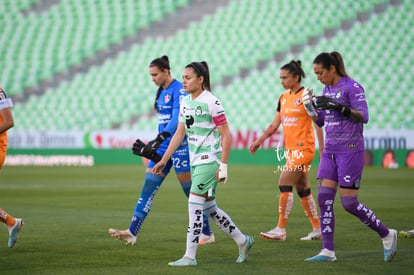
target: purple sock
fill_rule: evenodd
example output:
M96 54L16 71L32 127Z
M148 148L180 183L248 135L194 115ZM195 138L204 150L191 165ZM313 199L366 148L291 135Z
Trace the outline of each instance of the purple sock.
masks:
M336 193L336 189L325 187L319 186L318 191L318 202L320 209L320 220L322 236L323 248L330 249L328 250L334 251L334 233L335 225L334 206L334 202Z
M366 225L373 230L377 232L380 237L382 238L388 235L389 231L387 227L380 221L372 210L358 201L357 197L345 196L347 197L341 197L341 201L343 206L346 211L352 214L357 217Z

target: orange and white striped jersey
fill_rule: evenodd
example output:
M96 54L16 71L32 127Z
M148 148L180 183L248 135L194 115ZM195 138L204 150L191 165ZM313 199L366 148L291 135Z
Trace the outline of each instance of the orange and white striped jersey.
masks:
M303 88L296 93L291 93L289 89L280 96L277 111L280 112L281 119L281 123L283 127L284 140L286 149L293 150L310 151L315 152L315 139L313 125L311 117L305 111L302 101L302 94L305 88Z

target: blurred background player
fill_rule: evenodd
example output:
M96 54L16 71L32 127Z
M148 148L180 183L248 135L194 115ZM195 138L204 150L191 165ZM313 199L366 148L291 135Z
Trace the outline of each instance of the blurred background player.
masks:
M213 219L218 227L236 242L239 248L239 256L235 262L240 263L247 261L248 253L254 242L253 238L242 233L227 213L218 208L215 198L218 181L227 181L227 165L230 151L231 139L230 132L223 107L218 99L211 93L209 69L207 63L203 62L193 62L187 65L183 72L183 81L184 89L190 94L184 98L180 108L180 118L178 128L168 148L161 161L154 166L153 173L160 174L166 166L170 157L176 150L187 135L189 144L192 185L188 202L189 220L185 254L181 259L169 263L170 266L197 266L196 254L203 222L201 216L203 212Z
M406 231L400 231L399 233L400 237L407 238L409 239L414 238L414 229Z
M318 80L325 85L322 96L316 97L314 101L311 91L304 93L303 102L313 120L317 122L319 126L325 125L325 145L321 159L317 177L319 181L318 202L320 209L323 248L319 254L305 260L312 261L332 262L336 260L334 249L334 235L335 225L334 202L338 187L343 208L348 212L359 218L361 222L376 232L381 237L384 249L384 261L388 262L392 260L396 252L397 246L397 232L393 229L388 229L378 218L372 210L358 200L358 191L360 187L362 173L364 166L364 147L363 124L368 122L369 117L367 104L363 87L347 75L342 57L338 52L324 53L318 55L313 62L313 68ZM319 111L315 112L314 103Z
M14 123L13 116L11 110L13 104L11 99L6 97L8 96L0 86L0 171L5 161L7 150L7 130L13 127ZM5 224L9 232L8 247L11 248L14 246L17 240L19 231L23 228L23 219L15 218L2 209L0 207L0 221Z
M278 130L281 123L283 127L286 157L286 164L279 178L279 189L281 193L279 201L279 219L276 227L266 232L261 232L260 236L265 239L286 241L286 226L293 203L293 186L295 186L297 194L299 195L303 209L308 217L313 229L309 234L300 240L313 240L321 238L320 224L316 204L311 192L308 173L310 166L315 154L315 140L312 120L307 114L302 103L302 94L305 89L301 84L301 79L305 77L300 60L293 61L282 66L280 70L280 77L283 88L287 90L279 98L275 115L271 124L261 136L251 144L250 149L251 154L255 154L256 151L265 140ZM323 134L322 130L319 126L315 125L318 141L321 153L323 149Z
M157 91L154 107L158 114L158 134L156 138L148 143L143 149L147 154L151 154L155 153L161 156L165 153L171 139L177 128L180 103L182 99L186 94L183 90L182 83L178 81L171 76L169 59L166 55L155 59L149 64L149 73L155 85L159 87ZM136 237L143 222L151 209L154 198L166 176L167 176L173 166L184 193L188 197L191 186L191 178L189 161L188 142L184 138L173 154L169 156L168 161L160 174L156 175L151 172L155 162L151 160L148 163L144 183L140 197L137 202L132 218L129 229L121 230L110 228L109 234L119 240L123 240L127 244L135 245ZM203 215L204 223L202 240L202 244L215 242L214 236L211 230L207 216Z

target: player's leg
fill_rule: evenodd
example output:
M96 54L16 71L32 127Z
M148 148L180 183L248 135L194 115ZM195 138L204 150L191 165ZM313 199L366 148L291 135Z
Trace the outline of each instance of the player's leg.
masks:
M204 212L212 218L220 229L235 241L239 248L239 256L235 262L241 263L247 260L249 251L253 245L254 241L253 237L243 234L232 220L228 214L218 207L215 200L211 200L206 202L204 207Z
M276 227L266 232L261 232L260 235L263 238L271 240L277 240L286 241L286 227L288 220L293 204L294 197L292 191L293 189L293 185L295 185L301 177L302 173L287 165L285 170L281 173L279 180L279 189L280 193L279 202L279 212L278 223Z
M0 207L0 221L5 224L9 232L8 247L11 248L14 246L17 241L18 235L24 224L23 220L19 218L15 218L8 213L2 209Z
M391 261L396 252L397 240L397 231L393 229L389 229L382 223L374 212L367 206L361 203L358 199L358 192L360 185L363 167L364 151L359 152L353 152L338 160L338 165L340 164L341 168L339 170L339 180L341 200L342 205L346 211L357 217L362 223L366 225L377 233L383 241L384 251L384 261Z
M149 161L145 176L144 182L140 196L138 200L134 211L132 217L129 229L124 230L112 229L112 227L109 231L110 235L114 237L119 240L123 240L127 245L129 244L134 245L136 241L136 237L139 231L141 226L148 214L151 209L153 201L165 177L169 172L172 166L172 162L170 161L168 162L163 171L162 175L156 175L152 173L152 169L155 164L153 161Z
M307 261L315 261L332 262L336 260L334 249L334 234L335 226L334 203L337 190L337 182L338 178L335 157L333 154L324 152L321 159L317 177L319 179L318 196L318 203L320 210L320 222L322 237L322 249L320 253L313 257L305 259Z
M192 183L191 180L190 165L188 147L187 145L181 145L172 156L172 160L173 164L177 177L180 182L182 189L188 199ZM199 243L200 245L212 243L216 240L210 226L210 223L207 216L203 213L203 227L202 232Z
M297 193L300 198L303 209L311 224L313 229L307 236L301 238L301 240L314 240L321 239L320 221L319 219L317 207L313 196L311 191L308 173L307 171L304 171L301 178L296 186L295 185Z
M254 243L253 237L243 234L227 213L218 207L215 199L216 195L216 188L218 183L216 177L216 172L219 166L216 162L211 164L200 167L200 174L209 175L204 178L203 181L198 181L198 178L193 179L195 182L192 187L192 192L194 193L207 191L207 199L204 205L204 213L214 220L215 224L225 233L235 241L239 248L239 255L236 261L237 263L241 263L247 260L249 251ZM196 184L198 182L205 182L204 186Z

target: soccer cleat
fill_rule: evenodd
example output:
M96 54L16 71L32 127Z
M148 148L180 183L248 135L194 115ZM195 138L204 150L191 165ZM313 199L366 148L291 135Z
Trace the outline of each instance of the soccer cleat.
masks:
M314 230L307 235L307 236L300 238L300 240L317 240L321 239L322 235L321 234L321 230L319 229L314 229Z
M8 243L8 247L11 248L16 244L18 236L18 234L22 228L24 223L22 219L18 218L15 218L15 224L12 226L8 227L9 235Z
M254 237L248 236L246 234L246 241L242 247L239 247L239 255L236 261L237 263L241 263L246 261L248 259L248 255L249 251L254 244L255 242L253 238Z
M174 267L182 267L191 266L195 266L197 265L197 261L195 259L191 259L184 257L178 260L173 262L169 262L168 265Z
M286 239L286 233L285 229L281 229L277 227L275 227L275 228L266 232L261 232L260 235L262 238L270 240L276 240L285 241Z
M384 248L384 261L387 262L391 262L395 255L396 255L397 247L397 231L393 229L389 229L389 234L385 237L382 239Z
M135 236L131 233L129 229L124 230L120 230L111 228L109 230L109 234L117 240L121 240L125 242L126 245L134 245L136 242L136 236Z
M399 234L400 237L410 239L410 238L414 238L414 230L411 230L407 231L400 231Z
M334 251L331 251L327 249L322 249L320 253L317 255L313 257L305 259L305 261L314 262L334 262L338 259L336 259Z
M212 234L210 235L201 234L200 238L199 239L199 245L208 244L214 243L215 242L215 238L214 233L210 233Z

